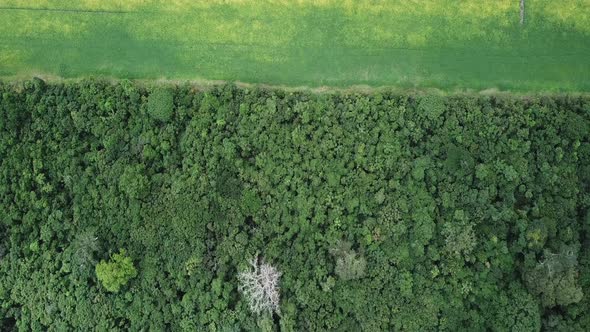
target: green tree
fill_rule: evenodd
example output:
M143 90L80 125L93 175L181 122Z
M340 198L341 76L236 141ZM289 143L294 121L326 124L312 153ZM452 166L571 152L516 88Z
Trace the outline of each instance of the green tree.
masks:
M527 273L526 278L528 288L534 294L540 296L543 307L553 307L557 305L563 306L579 302L583 296L583 292L578 283L577 257L574 251L565 247L558 254L545 251L545 260L540 263L534 268Z
M488 302L489 307L486 306L487 314L494 315L487 319L488 329L495 331L539 331L541 328L541 315L538 303L520 284L514 283L507 292L500 293Z
M157 120L164 122L169 120L173 113L173 96L172 91L168 88L162 87L158 87L153 90L150 94L148 98L148 112L151 116Z
M123 286L132 278L137 277L137 272L130 257L126 256L126 252L124 249L120 249L118 253L113 254L109 262L102 260L95 267L97 278L106 289L111 292L118 292L122 286Z

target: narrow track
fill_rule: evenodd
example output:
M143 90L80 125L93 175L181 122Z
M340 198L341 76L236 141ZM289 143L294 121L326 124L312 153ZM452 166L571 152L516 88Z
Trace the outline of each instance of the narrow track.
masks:
M71 13L80 13L103 14L130 14L136 12L128 11L106 10L89 10L77 9L55 8L43 8L21 7L0 7L0 11L4 10L7 11L29 11L48 12Z

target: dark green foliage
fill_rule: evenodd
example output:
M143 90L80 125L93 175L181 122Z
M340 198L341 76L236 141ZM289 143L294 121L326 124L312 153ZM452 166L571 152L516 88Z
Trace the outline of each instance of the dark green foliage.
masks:
M462 210L455 210L455 212L452 220L444 223L442 226L441 234L444 238L445 244L444 249L445 253L452 255L464 255L465 259L469 260L470 255L476 246L477 242L474 229L473 230L474 224L467 219Z
M171 90L167 88L163 87L156 87L150 92L148 99L148 111L150 115L155 119L161 121L166 121L170 119L173 113L173 94Z
M538 303L532 295L528 293L524 289L514 285L506 292L499 293L496 298L492 299L488 304L491 308L487 314L491 314L487 326L491 329L497 331L539 331L541 327L541 315Z
M582 299L583 293L578 281L577 257L571 248L567 248L558 253L545 252L543 260L527 273L527 282L532 294L539 295L541 299L541 304L545 307L552 307L558 305L562 306L578 302Z
M127 194L131 198L144 198L149 192L149 181L147 177L144 173L146 167L142 164L133 165L125 166L123 173L120 177L119 182L119 189L123 192Z
M343 93L319 94L238 88L228 85L200 92L189 86L151 91L127 81L114 85L90 80L74 84L47 84L37 80L12 85L0 85L0 330L257 331L261 330L310 331L538 331L590 331L590 99L586 97L558 97L421 96L385 93L369 95ZM237 275L251 257L263 256L281 271L280 316L256 317L238 291ZM127 248L125 255L114 254L109 262L109 248Z

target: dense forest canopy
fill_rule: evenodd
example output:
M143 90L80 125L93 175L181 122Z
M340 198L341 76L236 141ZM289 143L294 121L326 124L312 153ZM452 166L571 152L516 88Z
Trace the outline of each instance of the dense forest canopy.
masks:
M542 96L535 97L336 92L321 94L223 86L202 90L187 85L146 87L124 80L115 84L95 81L61 84L32 81L0 85L0 330L301 331L434 331L485 330L508 331L590 331L590 97ZM278 281L277 309L255 312L241 281L251 281L266 264Z

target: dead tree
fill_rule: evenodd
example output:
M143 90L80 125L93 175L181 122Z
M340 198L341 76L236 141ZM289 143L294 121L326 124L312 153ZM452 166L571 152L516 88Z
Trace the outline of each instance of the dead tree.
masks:
M250 261L251 269L239 273L238 278L240 284L239 289L247 298L250 308L254 313L259 314L265 312L271 314L275 312L279 313L279 287L278 285L281 274L276 268L257 258Z

